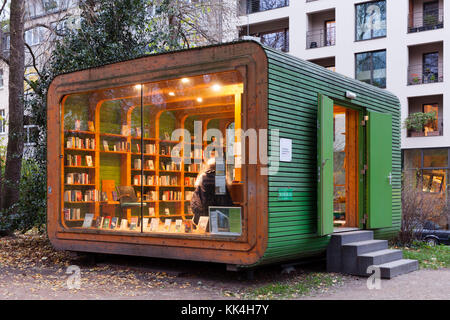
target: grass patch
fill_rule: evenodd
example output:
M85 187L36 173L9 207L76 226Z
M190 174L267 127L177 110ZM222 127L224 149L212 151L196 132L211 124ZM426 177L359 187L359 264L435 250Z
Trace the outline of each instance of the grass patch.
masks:
M314 273L308 273L295 276L290 279L268 284L255 288L249 289L244 295L245 299L289 299L296 298L319 291L327 291L329 288L343 284L343 277L337 274L329 273L320 273L316 272Z
M423 242L414 242L412 246L399 248L403 250L403 254L404 258L409 259L413 259L418 260L421 268L429 269L450 268L450 246L442 245L434 246L430 246Z

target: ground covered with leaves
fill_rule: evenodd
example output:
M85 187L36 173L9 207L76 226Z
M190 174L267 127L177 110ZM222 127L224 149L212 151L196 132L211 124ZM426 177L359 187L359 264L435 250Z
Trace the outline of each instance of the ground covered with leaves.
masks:
M64 251L58 251L53 248L46 236L34 234L16 234L15 236L0 238L0 299L175 299L180 300L189 299L298 299L309 295L329 292L342 286L347 278L341 275L326 273L322 262L289 269L287 274L279 265L262 268L255 270L253 279L248 279L246 273L226 272L225 265L199 262L184 262L172 260L110 255L76 254ZM74 282L76 269L79 268L79 282Z

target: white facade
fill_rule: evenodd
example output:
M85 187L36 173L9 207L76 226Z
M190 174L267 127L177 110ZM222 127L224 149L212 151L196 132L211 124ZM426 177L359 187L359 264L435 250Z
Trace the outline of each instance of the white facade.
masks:
M249 14L241 13L240 21L241 35L250 30L250 34L259 28L270 29L270 24L279 25L281 21L289 26L289 53L305 60L314 60L325 58L329 61L334 61L335 71L355 79L355 54L379 50L386 50L386 89L395 94L400 100L402 107L402 124L408 113L420 111L413 105L423 100L427 103L440 103L439 118L442 136L407 137L407 129L402 128L402 149L450 147L450 86L445 84L450 82L450 69L444 67L450 60L450 26L450 4L440 0L436 5L440 7L438 20L446 22L436 29L425 31L418 29L412 30L408 27L423 23L423 0L386 0L386 36L370 40L356 41L356 9L354 5L372 1L354 0L290 0L288 6ZM420 74L416 77L414 69L408 70L409 66L418 66L421 71L422 57L425 52L439 52L439 79L430 83L413 83L410 77L421 78ZM322 46L319 29L323 29L323 22L334 18L335 22L335 41L330 45ZM245 8L245 0L241 0L241 9ZM429 100L414 97L431 96ZM408 101L414 101L410 108Z

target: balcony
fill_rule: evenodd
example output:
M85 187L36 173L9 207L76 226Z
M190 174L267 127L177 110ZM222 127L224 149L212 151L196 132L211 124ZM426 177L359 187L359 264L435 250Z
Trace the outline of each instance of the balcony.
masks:
M412 33L425 31L437 29L442 29L444 26L444 14L443 1L437 1L425 2L422 0L415 0L410 2L410 11L408 15L408 33Z
M443 64L439 63L435 68L425 68L423 64L415 65L410 65L408 68L408 85L414 85L434 83L443 82Z
M323 47L334 46L336 43L336 32L335 9L308 14L308 30L306 34L306 49L310 49Z
M242 27L239 33L240 37L248 35L260 38L260 42L265 45L284 52L289 52L289 19L281 19L263 23L255 24L244 27Z
M244 15L249 14L275 9L284 7L289 6L289 0L241 0L240 3L240 15Z
M409 47L409 61L407 85L415 85L435 83L443 82L443 42L437 42L435 43L431 43L418 45Z
M412 129L407 130L407 137L424 137L443 136L443 95L431 95L429 96L423 96L408 98L408 112L409 116L415 114L420 116L422 112L423 113L427 113L434 112L436 119L425 124L422 130L417 131Z

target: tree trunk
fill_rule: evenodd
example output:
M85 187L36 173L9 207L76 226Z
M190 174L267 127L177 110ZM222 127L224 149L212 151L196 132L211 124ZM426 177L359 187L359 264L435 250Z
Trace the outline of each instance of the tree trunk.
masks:
M23 125L24 109L24 26L24 0L12 0L10 8L10 40L9 89L9 116L8 123L9 127L8 138L7 152L5 168L3 192L2 197L4 210L9 208L19 200L19 185L21 174L22 159L24 143L23 137L24 131Z

